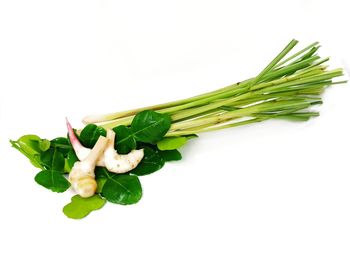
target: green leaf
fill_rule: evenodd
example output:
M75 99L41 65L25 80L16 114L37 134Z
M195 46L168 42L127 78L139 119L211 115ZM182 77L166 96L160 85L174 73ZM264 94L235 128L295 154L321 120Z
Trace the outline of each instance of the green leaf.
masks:
M187 143L187 138L185 137L168 137L170 138L165 138L158 142L157 145L158 149L163 150L161 151L168 150L172 150L177 149L181 147Z
M43 151L40 149L39 142L43 140L38 136L36 135L25 135L21 137L16 141L21 148L27 153L30 155L40 154Z
M52 140L51 141L51 147L54 147L58 149L64 156L65 157L67 157L68 152L72 149L72 147L70 143L67 138L63 137L58 137Z
M40 157L41 162L47 169L56 171L63 172L64 170L65 160L63 154L55 148L52 148L42 153Z
M140 176L150 174L161 169L164 165L165 161L159 153L155 150L149 147L144 147L144 156L142 160L135 169L134 169L129 172L131 175L135 175Z
M42 151L47 151L50 147L50 141L46 139L43 139L39 141L39 149Z
M200 137L199 136L195 134L191 134L189 135L185 135L185 136L187 139L188 140L196 138Z
M105 182L102 189L101 195L107 199L110 202L123 205L135 204L141 199L142 195L142 188L138 177L123 174L121 175L114 174L110 174L108 178Z
M139 113L133 118L131 125L131 129L133 134L137 141L149 143L155 143L158 141L160 141L170 128L171 123L171 119L169 115L165 114L161 114L150 110L146 110Z
M177 161L182 159L182 155L181 154L178 150L175 149L173 150L160 151L158 152L166 162L171 161Z
M113 173L112 173L108 171L105 167L96 167L95 170L95 179L97 183L97 193L101 193L104 185L108 178L113 176L117 174Z
M64 177L63 173L58 172L58 171L49 170L45 170L40 172L35 176L35 181L39 184L46 188L51 190L54 192L63 192L67 190L70 186L70 184L68 180Z
M41 162L40 155L38 154L34 154L36 155L33 155L29 157L28 157L32 165L38 168L43 169L44 169L44 168Z
M95 179L103 178L107 178L111 177L116 174L111 172L110 172L104 167L96 167L95 170Z
M73 166L74 166L75 162L79 161L79 160L75 153L73 149L72 149L68 152L67 156L67 160L66 158L68 165L68 166L71 170Z
M63 212L67 217L74 219L80 219L85 217L90 213L95 210L101 209L105 204L106 200L102 199L99 195L95 195L88 198L83 198L78 195L76 195L71 198L71 202L65 206L64 205Z
M71 167L70 167L67 159L65 157L64 161L65 161L64 165L64 169L63 173L68 174L66 173L70 173L71 169Z
M123 125L121 125L114 128L113 127L113 131L116 133L115 148L119 154L126 154L130 152L132 150L136 148L136 141L131 131L131 129Z
M107 180L107 178L98 178L97 180L96 178L97 188L96 193L101 193L104 185Z
M79 139L83 146L90 148L94 148L93 147L97 141L100 136L106 136L106 131L105 129L94 124L88 124L88 125L84 127L80 134Z

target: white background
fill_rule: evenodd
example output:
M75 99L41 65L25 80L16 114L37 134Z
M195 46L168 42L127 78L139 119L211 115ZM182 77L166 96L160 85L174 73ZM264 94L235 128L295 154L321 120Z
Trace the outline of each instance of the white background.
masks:
M350 90L348 84L331 88L325 94L320 117L305 123L274 121L202 135L183 149L184 161L168 164L160 172L141 179L144 191L143 198L136 206L121 206L109 204L81 221L68 220L61 211L73 193L57 194L46 190L35 183L33 178L37 171L22 155L10 147L8 139L31 133L50 138L66 134L64 117L68 116L76 128L82 127L81 118L88 114L121 110L186 97L225 86L255 75L294 37L300 40L300 48L316 40L322 43L321 56L332 56L331 67L350 68L349 13L348 1L218 1L62 1L27 1L5 0L0 3L0 39L1 143L0 152L1 173L0 262L269 262L350 262L350 225L349 108Z

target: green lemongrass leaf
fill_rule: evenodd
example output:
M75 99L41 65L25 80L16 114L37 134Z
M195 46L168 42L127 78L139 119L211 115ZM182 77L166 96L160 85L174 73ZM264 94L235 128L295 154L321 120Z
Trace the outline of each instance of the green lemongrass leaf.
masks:
M56 148L52 148L42 153L40 157L41 162L45 167L46 169L55 171L62 172L64 171L65 161L63 154Z
M172 150L177 149L181 147L187 143L188 139L185 137L171 137L169 138L165 138L158 142L157 145L158 149L163 151L166 150Z
M63 173L57 171L49 170L45 170L40 172L35 176L35 181L40 185L46 188L51 190L51 191L60 193L66 191L70 186L70 184L68 180L64 177Z
M100 136L106 136L106 131L105 129L94 124L87 124L81 132L79 136L79 139L83 146L87 147L88 148L93 148L97 141Z
M159 170L164 166L165 162L165 161L162 156L158 153L158 151L153 149L150 147L144 147L144 156L140 163L137 166L137 167L129 172L131 175L135 175L140 176L147 175L155 172Z
M178 161L182 159L182 155L181 154L178 150L174 149L175 150L171 150L159 151L158 152L164 160L165 162L174 161Z
M102 199L99 195L95 195L88 198L83 198L78 195L76 195L71 198L71 202L65 206L64 205L63 212L67 217L74 219L80 219L85 217L93 211L96 210L100 209L105 205L106 201L106 200Z
M294 47L298 42L298 41L294 39L275 57L256 77L255 77L250 85L251 87L255 85L257 83L269 72L288 54Z
M171 122L170 116L166 114L161 114L150 110L146 110L141 112L136 115L132 121L131 126L131 130L133 134L137 141L149 143L155 143L161 140L170 128Z
M141 199L142 195L142 188L138 177L124 174L116 174L105 171L108 177L105 181L102 188L101 194L107 201L118 204L124 205L135 204Z
M130 128L125 126L126 125L121 125L114 128L113 127L113 131L116 133L115 146L116 151L121 154L126 154L130 152L132 150L136 148L136 141L134 137Z
M264 81L268 81L276 79L278 79L284 76L288 76L293 74L299 70L311 65L312 63L320 58L319 56L312 56L312 57L305 59L302 60L296 63L294 63L288 67L284 67L270 74L265 76L263 79Z
M304 56L303 54L306 52L310 52L308 51L313 48L313 47L318 45L320 43L316 41L304 48L297 52L285 59L279 62L274 68L280 67L290 61L294 59L297 59L294 61L290 63L293 64L294 62L299 60L299 58L301 55Z
M317 112L302 112L298 113L294 113L283 115L284 114L276 116L275 118L292 121L308 121L310 118L314 117L318 117L319 115L319 113Z

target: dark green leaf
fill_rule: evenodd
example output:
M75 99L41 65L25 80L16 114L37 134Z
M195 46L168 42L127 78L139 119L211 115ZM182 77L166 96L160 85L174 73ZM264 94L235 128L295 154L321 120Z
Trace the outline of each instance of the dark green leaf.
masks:
M39 172L35 177L35 181L46 188L51 190L54 192L63 192L67 190L70 186L70 184L66 178L64 177L63 173L51 170L46 170Z
M47 169L56 171L63 172L64 170L65 161L62 153L55 148L52 148L42 153L40 157L41 162Z
M174 149L176 150L172 150L160 151L158 152L166 162L171 161L177 161L182 159L182 155L181 154L178 150Z
M142 190L140 182L137 176L123 175L112 174L105 182L102 189L101 195L106 198L110 202L125 205L137 203L142 197Z
M126 154L130 152L132 150L136 148L136 141L131 131L131 129L123 125L121 125L114 128L113 127L113 131L116 133L115 148L119 154Z
M71 170L73 166L74 166L75 162L79 161L79 160L75 153L73 149L69 151L67 155L67 160L68 166Z
M64 156L65 157L67 157L68 152L72 149L72 147L70 143L67 138L63 137L58 137L52 140L51 141L51 147L54 147L58 149Z
M95 177L96 179L105 178L109 178L115 175L115 173L110 172L104 167L96 167L95 170Z
M64 205L63 212L67 217L74 219L80 219L85 217L91 212L95 210L97 210L101 208L105 205L106 201L106 200L102 199L99 195L95 195L88 198L83 198L78 195L76 195L71 198L71 202L65 206Z
M144 150L144 156L141 162L140 162L136 168L129 172L132 175L136 175L140 176L150 174L156 171L157 171L163 167L165 162L161 155L156 151L149 147L145 147Z
M157 145L158 149L163 150L161 151L168 150L172 150L177 149L181 147L186 144L188 139L185 137L168 137L170 138L165 138L158 142Z
M93 147L97 141L100 136L106 136L106 131L105 129L94 124L88 124L88 125L84 127L80 134L79 139L83 146L90 148L94 148Z
M150 110L146 110L139 113L135 116L131 124L131 129L134 136L138 141L149 143L155 143L158 141L160 141L170 128L171 123L171 119L169 115L165 114L161 114Z

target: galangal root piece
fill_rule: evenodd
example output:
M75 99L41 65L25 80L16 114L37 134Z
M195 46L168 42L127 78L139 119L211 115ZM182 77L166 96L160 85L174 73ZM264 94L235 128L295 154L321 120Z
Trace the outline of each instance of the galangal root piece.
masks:
M124 173L129 171L135 168L139 164L142 159L144 155L143 149L136 150L132 150L130 153L122 155L123 154L118 154L114 147L115 137L116 135L114 131L110 129L107 129L107 135L108 141L107 146L104 152L104 160L105 166L110 172L119 173Z
M108 139L102 136L100 136L94 147L90 151L87 157L80 161L77 161L72 168L69 174L69 180L74 190L82 197L86 198L94 195L96 191L97 185L95 178L95 174L94 172L97 160L103 153L108 141Z

